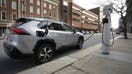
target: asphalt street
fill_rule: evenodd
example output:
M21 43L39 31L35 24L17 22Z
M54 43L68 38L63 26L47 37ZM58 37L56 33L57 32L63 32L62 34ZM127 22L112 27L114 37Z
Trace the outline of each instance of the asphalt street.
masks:
M0 40L0 74L15 74L24 70L31 68L35 66L37 66L37 64L35 64L34 60L33 62L33 58L34 57L30 56L22 60L14 60L10 58L4 53L3 48L3 42L4 41ZM85 48L91 47L97 44L101 43L102 38L101 35L103 35L99 33L94 35L88 40L86 41L85 42L82 49L80 50L78 50L73 47L69 47L65 48L65 47L58 51L57 52L55 58L51 61L53 61L64 56L77 52L83 50L85 50ZM92 34L87 34L89 35L85 35L85 39L86 39ZM114 35L115 37L119 35Z

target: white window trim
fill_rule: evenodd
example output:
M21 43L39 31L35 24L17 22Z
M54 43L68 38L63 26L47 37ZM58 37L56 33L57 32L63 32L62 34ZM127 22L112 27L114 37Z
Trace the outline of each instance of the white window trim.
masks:
M31 4L30 9L30 13L33 13L34 9L33 11L33 6ZM32 6L32 10L31 12L31 8Z
M49 9L52 9L52 4L49 4Z
M12 21L16 21L14 20L13 19L13 14L16 14L16 20L17 18L17 14L18 13L14 12L12 14Z
M26 8L27 4L26 6L26 0L25 3L23 0L22 2L22 11L25 11L26 13ZM23 1L24 2L24 6L23 3Z
M44 8L48 7L47 6L47 3L45 1L44 3Z
M16 1L12 1L12 9L18 9L17 8L17 2ZM13 8L13 2L15 2L16 6Z
M31 1L31 0L30 1L30 4L33 4L34 0Z
M37 0L37 6L40 6L40 2L41 4L40 0Z
M6 7L7 4L4 5L6 6L2 6L2 0L1 1L1 7ZM7 2L7 0L6 0L6 4Z
M38 8L37 9L37 14L40 15L41 14L40 11L41 11L40 8ZM38 10L38 9L39 9L39 13Z
M43 10L44 14L47 14L47 10L45 9Z
M52 13L51 11L47 13L50 13L47 15L51 17L52 17ZM51 15L48 15L50 14L51 12Z
M3 11L1 11L1 20L3 21L7 21L7 13L4 9ZM6 19L2 19L2 12L6 12L5 13L5 15Z

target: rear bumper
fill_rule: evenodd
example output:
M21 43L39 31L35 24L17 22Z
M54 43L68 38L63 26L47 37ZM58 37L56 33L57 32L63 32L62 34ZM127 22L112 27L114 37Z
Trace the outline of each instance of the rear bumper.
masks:
M6 54L10 57L14 59L18 59L24 56L23 55L15 46L14 46L6 42L4 42L3 45L4 50Z

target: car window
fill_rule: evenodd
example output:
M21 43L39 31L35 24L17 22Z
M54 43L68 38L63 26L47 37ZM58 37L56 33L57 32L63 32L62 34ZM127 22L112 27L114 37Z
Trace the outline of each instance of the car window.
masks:
M63 29L64 27L65 31L73 32L74 30L69 26L65 24L63 24Z
M64 31L64 30L61 25L62 24L56 23L52 23L47 27L51 30L53 30Z
M41 22L37 25L40 29L46 29L48 25L48 21L43 21Z

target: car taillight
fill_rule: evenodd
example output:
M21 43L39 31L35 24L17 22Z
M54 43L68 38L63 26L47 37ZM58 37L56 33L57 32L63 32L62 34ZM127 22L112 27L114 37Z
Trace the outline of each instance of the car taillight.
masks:
M15 34L20 35L31 35L29 33L24 30L20 28L14 28L10 30Z

